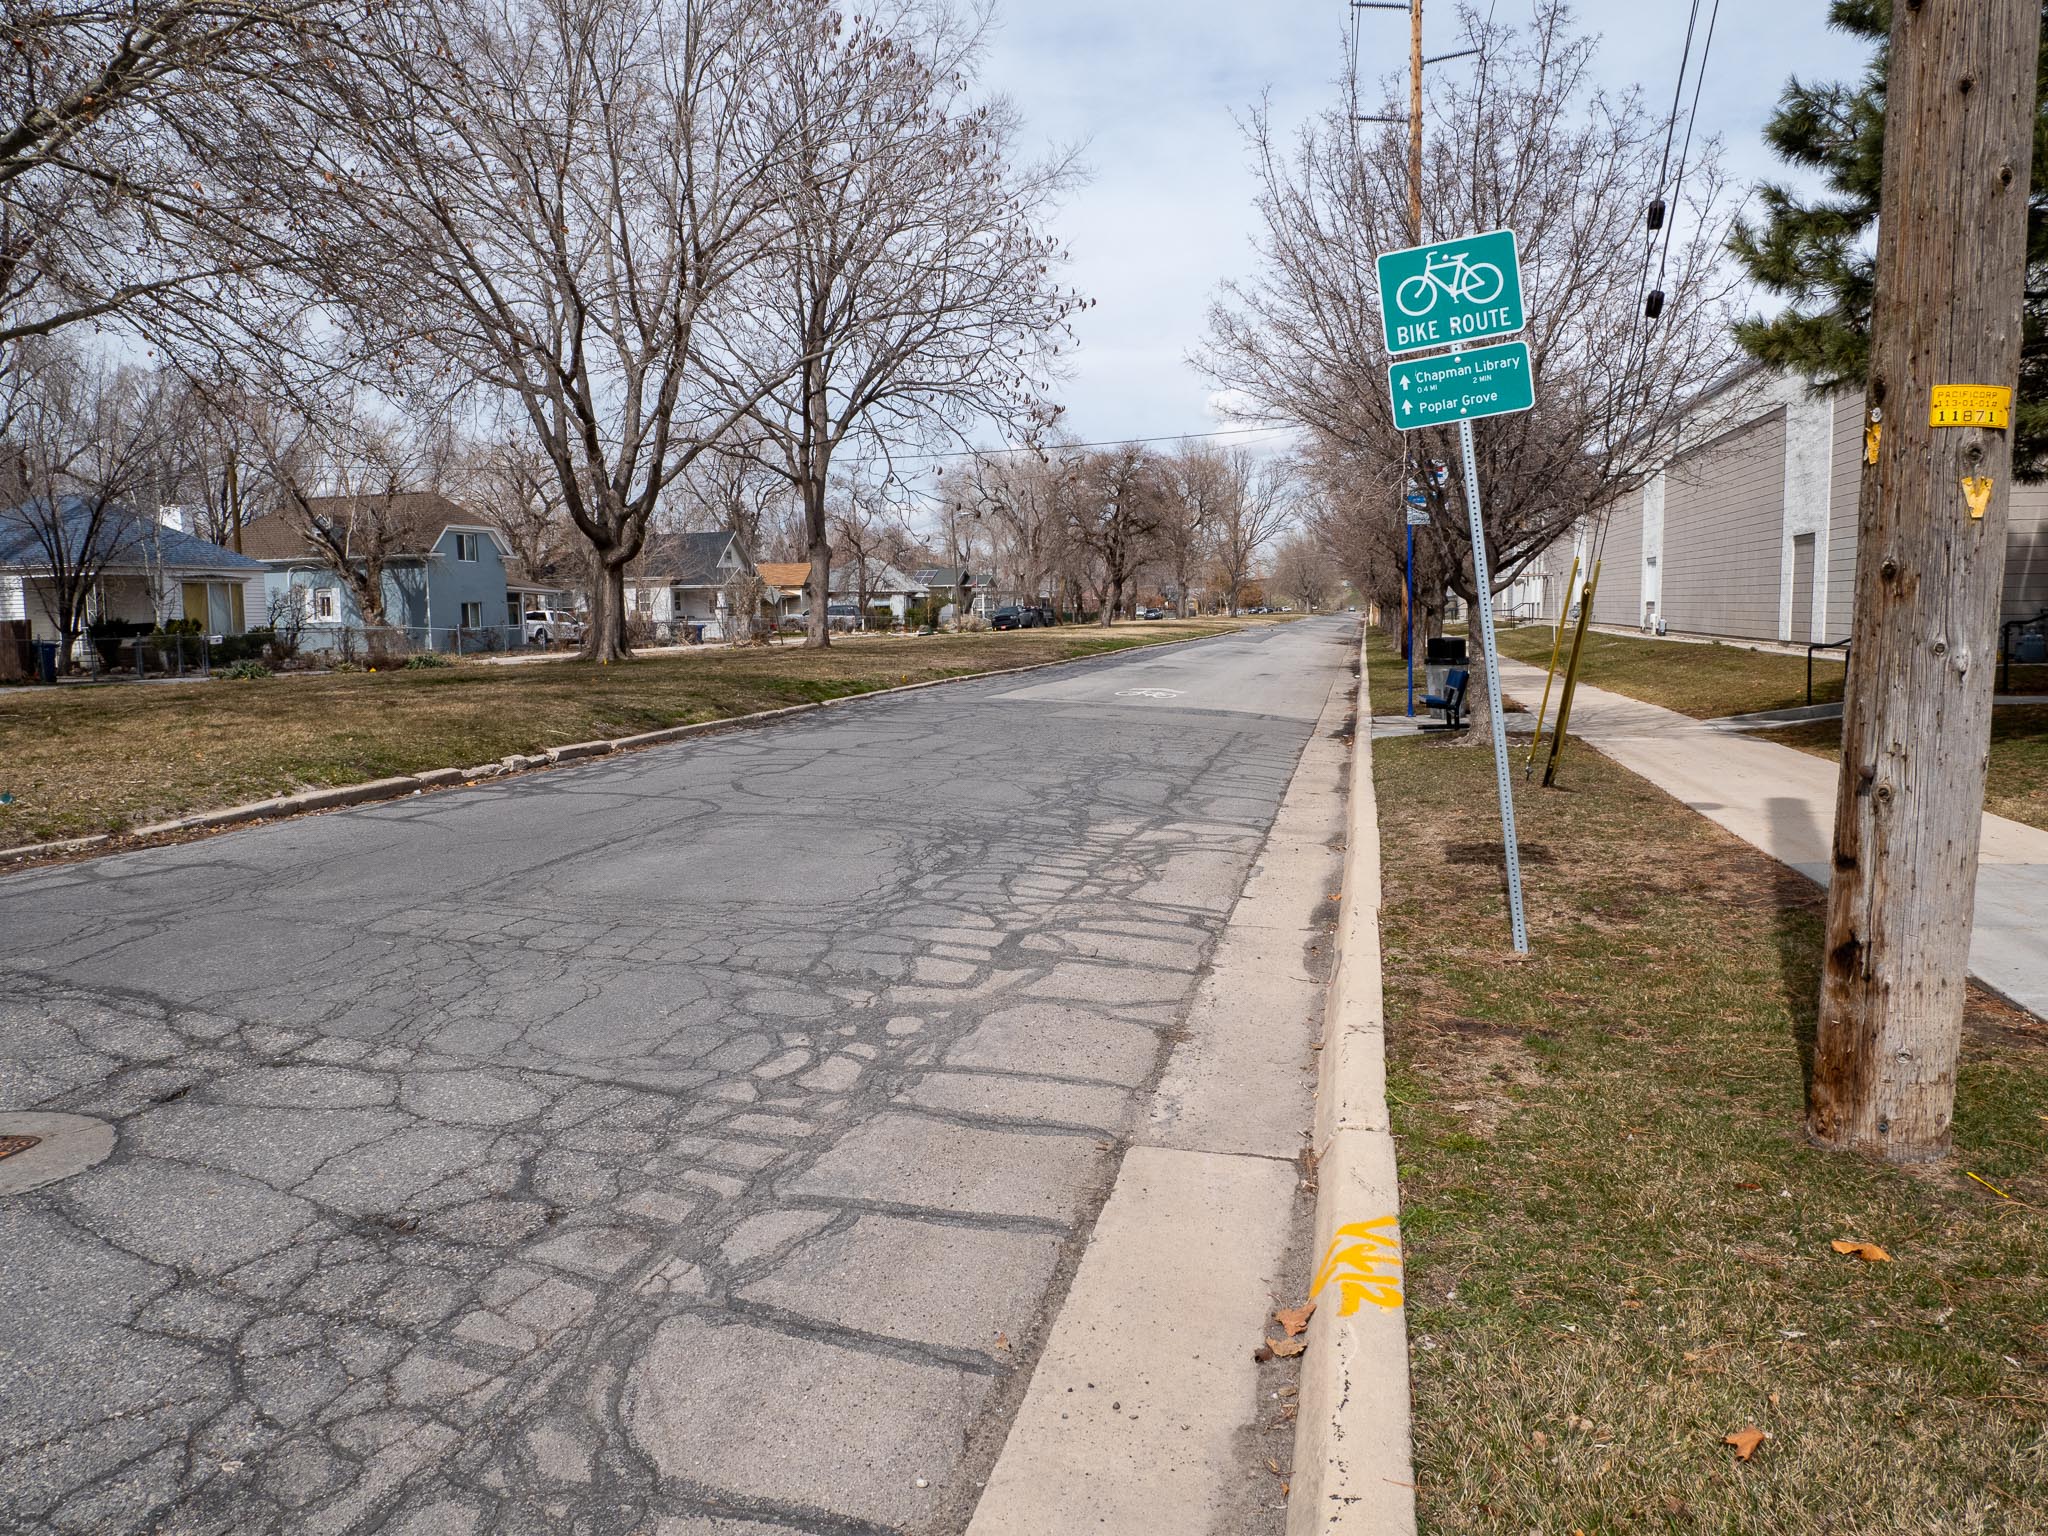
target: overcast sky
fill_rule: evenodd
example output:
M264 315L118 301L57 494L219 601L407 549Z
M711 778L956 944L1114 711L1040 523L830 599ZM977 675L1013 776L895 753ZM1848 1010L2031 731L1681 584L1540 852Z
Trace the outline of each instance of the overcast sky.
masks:
M1332 100L1340 70L1345 0L1006 0L989 59L988 82L1017 100L1034 143L1083 144L1093 180L1074 196L1055 228L1073 247L1072 278L1099 306L1080 318L1077 371L1062 391L1070 426L1086 440L1158 436L1215 429L1208 383L1183 360L1201 340L1207 303L1222 280L1251 273L1252 188L1235 116L1269 89L1279 121L1294 123ZM1700 130L1722 135L1730 167L1744 183L1781 172L1759 134L1788 74L1825 79L1855 75L1864 64L1863 49L1825 27L1826 0L1722 0L1700 111ZM1683 0L1580 0L1580 26L1602 37L1595 73L1612 89L1641 83L1660 112L1668 108L1688 7ZM1398 11L1362 12L1368 77L1405 67L1407 27ZM1454 7L1446 0L1425 0L1426 51L1443 53L1459 46ZM1528 0L1494 0L1498 22L1526 18Z

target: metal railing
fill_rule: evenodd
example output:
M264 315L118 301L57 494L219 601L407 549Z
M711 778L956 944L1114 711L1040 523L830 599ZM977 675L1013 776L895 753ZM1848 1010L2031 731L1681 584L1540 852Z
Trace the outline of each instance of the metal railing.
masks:
M1813 659L1816 651L1839 649L1843 654L1844 674L1844 686L1846 694L1846 674L1852 641L1848 638L1835 642L1808 642L1806 649L1806 702L1809 707L1814 703L1813 692Z
M2033 628L2048 636L2048 609L2044 609L2030 618L2005 621L2000 627L2000 677L1998 692L2011 693L2010 670L2014 652L2013 637Z

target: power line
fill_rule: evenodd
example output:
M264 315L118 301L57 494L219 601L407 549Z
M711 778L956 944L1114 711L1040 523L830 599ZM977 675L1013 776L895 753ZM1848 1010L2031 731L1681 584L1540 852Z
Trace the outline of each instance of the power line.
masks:
M1120 438L1078 443L1049 444L1043 451L1048 454L1075 449L1139 445L1230 437L1264 433L1291 432L1298 429L1291 426L1272 426L1180 433L1151 437ZM940 453L898 454L876 462L926 461L943 459L976 458L1000 454L1033 452L1029 447L1017 445L1012 447L959 450Z

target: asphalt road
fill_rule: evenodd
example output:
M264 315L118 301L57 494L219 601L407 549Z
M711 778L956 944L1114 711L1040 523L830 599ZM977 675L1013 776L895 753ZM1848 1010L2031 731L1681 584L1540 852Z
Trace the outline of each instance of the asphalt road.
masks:
M0 1201L0 1530L226 1532L926 1533L963 1527L1102 1195L1317 715L1346 676L1354 625L1327 619L865 703L666 749L0 879L0 1109L99 1116L119 1131L113 1154L83 1173Z

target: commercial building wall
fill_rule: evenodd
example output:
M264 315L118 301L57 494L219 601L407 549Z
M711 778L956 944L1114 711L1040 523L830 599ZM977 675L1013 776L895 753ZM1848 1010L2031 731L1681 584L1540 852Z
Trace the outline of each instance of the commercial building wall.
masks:
M1781 407L1759 422L1722 436L1667 470L1661 571L1662 611L1669 628L1680 632L1777 639L1783 588L1781 565L1784 518L1785 413Z
M1753 407L1740 424L1676 460L1612 504L1593 619L1603 625L1650 628L1659 617L1673 633L1779 642L1838 641L1850 635L1864 451L1863 399L1854 390L1816 396L1797 379L1753 380L1747 384ZM2001 607L2003 619L2029 618L2048 607L2048 485L2021 485L2012 494ZM1559 540L1544 563L1566 570L1578 534ZM1546 591L1546 609L1559 607Z

